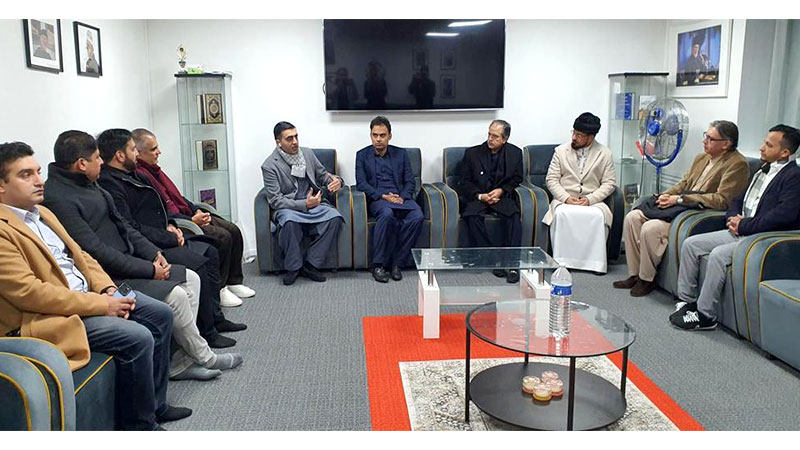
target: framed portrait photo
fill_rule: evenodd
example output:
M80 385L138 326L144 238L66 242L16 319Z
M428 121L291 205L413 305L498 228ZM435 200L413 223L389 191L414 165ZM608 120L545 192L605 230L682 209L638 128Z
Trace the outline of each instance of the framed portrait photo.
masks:
M443 50L441 54L441 70L456 70L456 54L455 49L450 49L448 50Z
M75 42L77 70L78 75L93 77L98 77L102 76L102 64L100 34L99 28L83 23L75 21L73 23Z
M423 67L428 67L428 49L413 49L412 52L412 68L415 70L419 70Z
M668 58L670 58L670 74L668 83L671 95L675 97L727 97L732 20L703 20L670 27L669 33Z
M455 98L455 75L441 75L441 92L440 96L442 99L451 98Z
M23 27L27 67L33 69L46 71L56 73L63 72L63 63L61 37L60 19L22 19Z

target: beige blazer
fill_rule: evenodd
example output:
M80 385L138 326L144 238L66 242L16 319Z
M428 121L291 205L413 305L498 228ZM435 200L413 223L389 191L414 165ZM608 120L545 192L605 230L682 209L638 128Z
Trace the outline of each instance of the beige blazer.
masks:
M78 246L51 212L43 206L39 206L41 218L64 242L76 266L87 279L91 292L85 293L70 290L68 283L56 261L42 240L30 230L18 216L4 205L0 203L0 260L2 264L0 271L0 336L20 327L22 336L36 337L53 343L65 353L72 371L84 366L89 362L90 352L85 328L80 316L104 315L108 309L107 296L98 293L115 284L98 263Z
M610 210L603 200L614 192L616 185L616 179L611 150L596 141L588 149L588 154L583 173L579 173L576 151L572 149L570 143L562 144L556 148L546 176L546 184L553 197L548 210L542 221L549 226L552 222L554 209L569 197L584 197L588 199L591 206L600 209L603 213L604 219L607 226L611 225L612 215Z
M737 150L732 150L722 155L712 168L706 179L698 190L706 193L685 195L683 200L687 204L702 204L705 209L726 210L732 200L744 192L748 186L749 176L749 168L746 158ZM700 177L710 159L709 155L704 152L695 157L689 170L684 176L682 180L662 193L670 195L678 195L690 190Z

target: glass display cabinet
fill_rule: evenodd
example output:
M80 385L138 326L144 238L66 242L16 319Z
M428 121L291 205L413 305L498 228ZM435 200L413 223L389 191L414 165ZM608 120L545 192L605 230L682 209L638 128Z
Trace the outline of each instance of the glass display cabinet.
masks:
M213 206L219 215L232 222L237 222L236 193L233 136L232 129L231 74L192 74L180 73L176 76L183 185L183 194L192 202L203 203Z
M609 109L608 146L614 156L614 161L617 177L617 184L625 200L625 213L628 213L638 198L655 193L655 169L642 155L637 146L640 120L645 113L648 105L657 99L666 96L668 72L625 72L609 74Z

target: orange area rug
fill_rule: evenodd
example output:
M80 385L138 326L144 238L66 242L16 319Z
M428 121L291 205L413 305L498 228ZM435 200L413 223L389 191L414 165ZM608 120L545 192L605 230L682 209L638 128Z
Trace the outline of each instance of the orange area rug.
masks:
M412 430L400 370L400 362L449 360L464 359L466 337L465 318L464 314L445 314L441 316L440 339L422 339L422 316L390 316L362 318L364 338L372 430ZM628 382L633 383L679 430L704 430L702 426L698 423L651 380L629 359L628 364ZM473 337L471 343L471 355L472 359L487 358L515 358L523 355L495 347ZM622 361L621 351L607 357L620 369ZM635 345L630 356L635 359Z

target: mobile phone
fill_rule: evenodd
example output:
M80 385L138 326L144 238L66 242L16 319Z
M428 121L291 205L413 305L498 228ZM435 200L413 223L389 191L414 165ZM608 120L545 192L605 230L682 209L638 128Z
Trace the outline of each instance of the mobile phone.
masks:
M117 291L114 294L114 296L118 297L135 298L135 293L131 287L127 283L123 282L117 287Z

